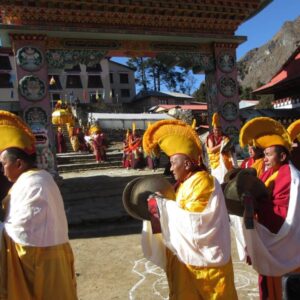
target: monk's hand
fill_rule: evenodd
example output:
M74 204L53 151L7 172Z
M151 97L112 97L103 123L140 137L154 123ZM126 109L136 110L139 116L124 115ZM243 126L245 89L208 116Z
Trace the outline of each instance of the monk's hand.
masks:
M160 233L161 233L160 218L159 210L158 207L157 203L157 199L159 196L155 194L153 194L149 196L147 200L148 204L148 209L150 216L150 220L153 234Z

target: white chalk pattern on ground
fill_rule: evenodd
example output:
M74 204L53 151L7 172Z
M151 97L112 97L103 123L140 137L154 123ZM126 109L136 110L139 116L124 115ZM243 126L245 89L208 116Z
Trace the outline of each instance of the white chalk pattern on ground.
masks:
M138 299L136 295L138 294L138 289L143 289L144 291L147 286L149 289L149 297L154 300L153 295L157 296L156 299L168 300L168 286L167 280L164 271L159 267L155 265L146 259L144 258L134 262L133 270L131 271L142 278L130 289L129 294L129 299L134 300ZM146 284L146 280L150 280L151 284Z
M161 268L155 265L146 259L144 258L134 262L134 265L131 271L137 275L142 278L130 289L129 294L129 299L134 300L138 299L137 296L140 288L144 291L147 287L149 290L149 299L154 299L153 295L157 296L155 299L159 299L168 300L168 285L165 273ZM247 295L247 300L255 300L259 298L258 288L253 288L253 286L257 286L257 276L250 272L240 269L245 264L242 262L234 262L235 286L237 291L244 291ZM149 284L145 284L147 280L149 280Z

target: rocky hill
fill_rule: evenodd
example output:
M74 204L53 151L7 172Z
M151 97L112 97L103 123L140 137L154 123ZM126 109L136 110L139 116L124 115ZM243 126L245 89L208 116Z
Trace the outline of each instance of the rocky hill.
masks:
M254 89L258 87L260 83L267 83L280 69L295 50L300 43L300 16L296 20L285 22L279 32L267 43L259 48L256 48L250 51L238 61L238 73L240 85L243 87L250 87Z

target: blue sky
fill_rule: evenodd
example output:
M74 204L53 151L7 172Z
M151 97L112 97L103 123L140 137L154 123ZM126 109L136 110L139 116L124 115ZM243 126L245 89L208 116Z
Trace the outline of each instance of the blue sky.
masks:
M240 45L237 49L237 59L240 59L244 55L250 50L254 48L259 47L271 40L273 36L277 33L286 21L294 21L300 14L300 0L273 0L266 8L256 15L249 20L242 24L238 29L235 34L241 36L247 36L247 41ZM194 87L197 88L205 76L201 75L196 75L197 82ZM112 59L121 63L126 64L127 58L114 58Z

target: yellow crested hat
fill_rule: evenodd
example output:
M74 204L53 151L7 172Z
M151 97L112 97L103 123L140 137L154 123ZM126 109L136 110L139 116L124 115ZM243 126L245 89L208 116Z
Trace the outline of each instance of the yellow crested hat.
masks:
M287 129L288 132L290 136L292 141L294 141L297 137L298 141L300 137L300 119L298 120L297 120L290 124L288 128Z
M289 150L291 149L292 142L289 134L281 123L271 118L267 117L259 117L252 119L243 125L240 131L239 144L243 148L247 145L249 145L262 148L263 149L267 148L271 146L280 145L284 147Z
M145 132L143 136L143 147L144 151L148 154L157 153L159 148L163 151L169 156L177 154L184 154L194 161L198 163L202 153L202 149L200 140L198 136L191 126L179 120L163 120L155 123L150 126Z
M99 125L95 124L91 125L91 126L89 130L89 133L92 134L94 134L101 131L101 129Z
M35 153L35 137L31 130L25 122L19 117L14 114L4 110L0 110L0 152L12 147L21 149L28 154L32 154Z
M196 125L196 119L193 119L191 126L195 131Z
M135 133L136 129L136 124L134 121L132 124L132 133Z
M221 127L220 118L218 113L214 113L212 117L212 126L213 128L220 127Z

